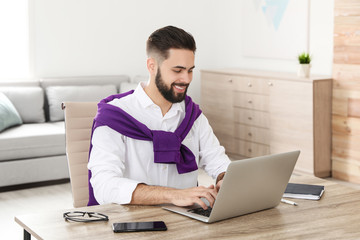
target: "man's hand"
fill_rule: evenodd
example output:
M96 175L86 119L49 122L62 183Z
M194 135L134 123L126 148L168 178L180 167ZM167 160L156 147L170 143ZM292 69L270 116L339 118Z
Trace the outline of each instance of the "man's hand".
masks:
M219 174L216 181L216 187L213 185L206 187L202 186L185 189L177 189L166 187L155 186L151 186L144 184L138 184L135 190L134 190L130 204L149 205L155 205L167 203L171 203L178 206L190 206L194 204L200 205L203 209L207 209L207 205L200 198L205 198L209 202L211 207L213 207L218 192L221 186L225 172L224 173Z
M216 186L216 190L218 193L222 184L223 180L221 180L217 182Z
M223 172L219 174L216 181L216 188L217 192L219 191L223 181L224 175L225 177L225 172Z
M207 205L200 198L205 198L209 202L211 207L212 207L215 201L217 194L216 189L214 185L207 187L202 186L184 189L178 189L166 187L155 186L151 186L144 184L139 184L134 191L132 197L130 204L143 205L156 205L160 204L169 203L179 206L190 206L196 203L200 205L202 208L207 209Z
M207 205L200 198L204 198L209 202L211 207L213 207L217 194L217 192L214 186L215 185L212 185L208 187L201 186L192 188L184 189L174 189L170 191L171 196L170 199L172 204L179 206L190 206L196 203L196 204L200 205L203 209L207 209Z

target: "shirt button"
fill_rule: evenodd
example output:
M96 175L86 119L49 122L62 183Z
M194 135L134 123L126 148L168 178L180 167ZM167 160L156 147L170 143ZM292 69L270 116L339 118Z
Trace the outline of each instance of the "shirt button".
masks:
M163 170L166 170L167 168L167 166L163 166Z

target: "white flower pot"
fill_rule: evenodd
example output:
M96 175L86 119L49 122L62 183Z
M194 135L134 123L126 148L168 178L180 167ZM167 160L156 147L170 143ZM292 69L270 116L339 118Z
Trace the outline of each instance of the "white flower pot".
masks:
M310 73L310 71L311 65L309 64L299 64L298 71L298 76L301 77L307 77L305 78L309 77Z

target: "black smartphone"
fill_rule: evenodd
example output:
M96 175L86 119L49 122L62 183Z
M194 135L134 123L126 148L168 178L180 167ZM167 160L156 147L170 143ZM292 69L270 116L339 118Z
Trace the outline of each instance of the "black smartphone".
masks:
M114 223L112 224L113 230L115 233L124 232L129 232L148 231L165 231L168 229L163 221L153 221L151 222L130 222Z

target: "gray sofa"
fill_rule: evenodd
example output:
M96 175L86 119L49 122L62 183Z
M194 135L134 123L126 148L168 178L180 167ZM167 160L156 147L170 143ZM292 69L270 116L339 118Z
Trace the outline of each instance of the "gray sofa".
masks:
M11 102L19 114L23 123L19 125L8 128L0 132L0 188L22 184L35 183L69 178L67 163L65 152L65 137L64 118L61 106L62 101L98 101L110 95L134 89L139 81L145 79L142 77L137 77L131 81L129 77L124 75L117 76L66 77L60 78L45 78L35 82L0 82L0 90Z

